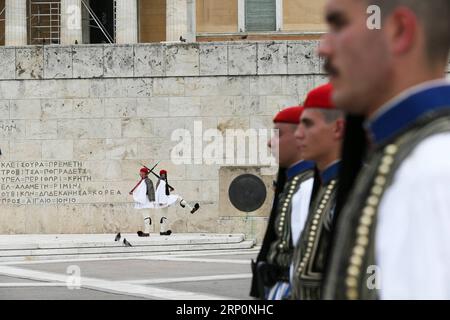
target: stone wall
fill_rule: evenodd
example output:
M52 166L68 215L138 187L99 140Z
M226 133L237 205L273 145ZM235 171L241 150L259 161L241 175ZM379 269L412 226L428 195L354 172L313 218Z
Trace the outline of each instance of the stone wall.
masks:
M309 89L326 81L321 72L320 62L314 53L317 42L270 42L146 45L101 45L0 47L0 166L0 212L1 216L0 233L81 233L134 232L142 227L142 214L134 209L128 192L137 182L140 163L151 165L161 160L159 167L169 171L169 183L175 186L177 193L192 201L199 201L202 207L198 214L192 216L178 207L172 208L169 217L174 232L245 232L259 239L264 232L266 217L258 212L238 216L219 211L219 165L192 164L175 166L170 157L171 150L177 143L170 138L173 131L182 128L193 131L194 121L201 121L203 129L214 128L223 131L229 128L270 128L273 115L281 108L300 103ZM154 222L160 219L153 211ZM159 231L158 223L153 231Z

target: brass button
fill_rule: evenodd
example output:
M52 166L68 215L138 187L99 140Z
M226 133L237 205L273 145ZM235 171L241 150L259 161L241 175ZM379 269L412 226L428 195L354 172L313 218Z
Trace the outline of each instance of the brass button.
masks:
M353 252L355 254L360 256L364 256L365 252L365 249L363 245L358 245L354 247Z
M391 156L393 155L387 155L382 158L382 163L386 165L391 166L393 164L394 160L395 159Z
M369 232L369 228L366 226L359 226L357 229L357 234L361 236L368 236Z
M348 274L354 277L358 277L360 273L360 271L358 267L353 265L350 265L347 271Z
M366 216L374 216L376 212L375 208L371 206L366 206L363 210L363 214Z
M357 282L358 282L356 277L347 277L346 279L346 283L347 287L352 288L356 288L357 286Z
M371 193L377 196L381 196L382 192L383 192L383 188L380 186L376 185L372 188L371 192L373 192Z
M377 176L375 180L376 185L383 186L386 184L386 178L383 176Z
M398 151L398 147L396 145L392 144L390 145L388 145L385 149L385 153L389 155L395 155Z
M353 255L350 260L351 264L359 267L362 265L362 260L361 256L355 255Z
M370 196L367 201L369 205L370 205L374 207L376 207L378 205L379 201L379 197L375 196Z
M383 164L378 168L378 172L384 175L387 175L390 171L390 166Z
M372 218L369 216L362 216L360 220L361 224L367 227L371 226L372 222Z
M347 290L346 295L347 293L347 298L350 300L354 300L358 299L358 293L356 289L352 288L351 288Z
M366 247L367 246L369 242L369 238L366 236L359 236L356 241L357 245L364 247Z

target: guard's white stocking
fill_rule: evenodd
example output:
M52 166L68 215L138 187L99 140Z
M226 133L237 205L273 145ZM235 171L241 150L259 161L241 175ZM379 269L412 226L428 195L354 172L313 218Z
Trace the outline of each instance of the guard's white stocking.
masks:
M144 224L144 233L150 233L151 224L151 220L150 215L148 212L143 212Z

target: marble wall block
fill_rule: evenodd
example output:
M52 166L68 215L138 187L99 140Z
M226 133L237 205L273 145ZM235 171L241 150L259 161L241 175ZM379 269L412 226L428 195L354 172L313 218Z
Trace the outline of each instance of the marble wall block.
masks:
M137 118L133 119L124 119L121 121L122 131L122 138L140 138L153 137L154 133L153 128L153 119L149 118Z
M156 118L165 117L169 116L169 98L161 97L156 97L152 98L138 98L136 103L137 107L137 117L152 118L150 117ZM158 122L160 121L155 121Z
M201 97L200 101L201 107L201 114L204 116L229 116L233 114L234 106L234 98L236 97L230 96L218 96L214 97Z
M40 100L34 99L28 100L12 100L11 103L10 115L11 119L40 119L42 115L41 104Z
M0 100L0 120L10 119L10 100Z
M228 66L227 62L228 58L228 46L225 44L200 44L200 52L199 50L200 58L200 75L228 75Z
M78 139L73 141L73 153L74 159L83 160L81 161L88 160L92 161L95 160L106 160L106 139Z
M160 137L168 139L169 141L176 130L182 130L186 128L187 121L190 121L185 117L162 117L164 118L159 118L154 121L154 133L156 137Z
M120 119L74 119L68 120L64 119L62 120L58 120L58 126L57 128L58 138L63 139L72 139L76 140L81 139L116 138L120 138L122 135L122 125Z
M282 76L269 75L271 76L256 76L250 78L250 95L257 95L262 96L283 94L282 83Z
M155 78L153 82L153 96L185 96L185 83L186 79L190 79L191 78L174 77L169 78Z
M10 144L10 160L15 161L23 161L41 159L42 155L42 141L37 140L35 141L17 140L13 142L15 143Z
M168 45L166 51L165 60L166 76L199 76L199 51L198 44L194 44L172 45Z
M120 45L115 46L104 46L104 77L133 77L134 73L134 47L131 45Z
M153 86L153 78L131 78L127 79L121 79L120 83L121 87L126 87L126 96L134 98L144 97L148 97L152 96Z
M20 47L16 48L16 79L43 79L44 73L44 61L43 46L30 46L28 47Z
M104 68L103 66L104 62L103 57L104 46L92 45L85 45L81 46L72 46L73 54L73 78L98 78L103 76L104 72Z
M166 47L158 44L156 45L135 45L135 55L134 59L135 71L135 76L140 77L157 77L165 75L165 67Z
M68 46L46 46L44 50L44 75L46 79L73 78L72 57L72 47Z
M202 109L200 99L199 97L175 97L169 99L169 112L170 116L174 117L185 116L202 116Z
M243 43L241 44L230 44L228 47L228 75L257 75L257 45L250 43Z
M133 98L110 98L106 99L102 99L105 111L105 116L108 118L129 118L137 116L137 100L139 99Z
M270 43L258 43L258 57L257 61L258 65L258 74L262 75L287 74L287 63L288 59L287 52L287 42L272 42Z
M140 159L151 158L161 160L170 160L170 148L176 143L169 142L164 138L154 138L145 138L137 139L138 145L138 158Z
M31 140L56 139L57 137L57 120L26 120L26 137Z
M75 100L69 99L40 99L41 107L41 119L65 119L74 117L73 110L73 101Z
M105 107L102 99L73 99L73 117L77 119L81 119L86 118L90 119L97 118L103 118L105 114Z
M135 139L106 139L106 146L105 144L106 152L106 158L109 159L123 160L128 159L137 159L137 151L138 147L137 143Z
M73 140L42 140L42 160L60 160L65 161L73 159Z
M15 79L15 53L16 53L14 48L10 48L2 47L0 49L0 79Z
M0 120L0 139L9 139L13 140L18 139L24 139L26 136L26 120Z
M321 65L320 60L317 54L318 41L300 41L298 42L289 42L287 46L288 50L288 74L316 74L321 73Z

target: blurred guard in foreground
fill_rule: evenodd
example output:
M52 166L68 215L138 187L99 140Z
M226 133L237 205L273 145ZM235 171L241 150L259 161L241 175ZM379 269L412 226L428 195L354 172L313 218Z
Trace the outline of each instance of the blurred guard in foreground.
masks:
M278 156L280 168L279 181L285 181L281 191L278 183L275 200L264 242L256 264L253 264L253 282L251 295L262 299L279 300L287 298L290 294L289 271L292 261L292 256L295 243L300 234L308 208L313 188L314 176L314 163L303 160L299 144L294 135L298 125L303 108L298 106L284 109L274 117L274 127L280 133L272 139L269 144L273 154Z
M319 52L324 59L334 88L333 100L339 108L363 117L367 140L367 155L356 179L346 186L353 185L342 210L338 213L331 257L326 275L324 292L327 299L450 299L450 152L450 84L444 80L450 46L450 0L425 0L329 0L325 10L330 32L322 40ZM377 5L381 15L379 27L369 28L371 19L367 13L370 5Z

